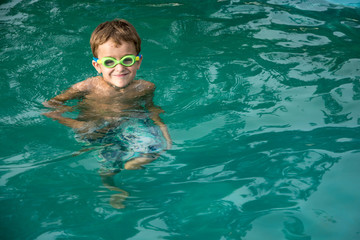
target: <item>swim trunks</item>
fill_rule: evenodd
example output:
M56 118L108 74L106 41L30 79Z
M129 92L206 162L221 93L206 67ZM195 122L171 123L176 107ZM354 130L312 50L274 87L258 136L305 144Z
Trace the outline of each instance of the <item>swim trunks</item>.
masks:
M104 123L101 127L91 130L94 132L101 132L102 129L107 129L105 133L104 132L100 138L92 139L94 138L87 138L83 134L82 139L93 145L101 146L97 157L100 164L99 174L111 174L120 172L124 163L136 157L140 157L147 154L155 153L159 153L164 149L166 144L161 131L159 127L153 123L152 119L146 118L130 118L126 117L119 120L120 125L113 128L108 129L109 123Z

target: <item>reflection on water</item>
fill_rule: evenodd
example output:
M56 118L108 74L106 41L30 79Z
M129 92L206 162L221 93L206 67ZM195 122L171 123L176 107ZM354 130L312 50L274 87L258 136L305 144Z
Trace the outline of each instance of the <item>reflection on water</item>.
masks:
M356 239L357 235L359 193L349 180L358 181L357 175L351 175L359 167L354 163L358 156L360 112L357 106L360 98L359 9L322 1L269 0L248 2L238 1L184 1L176 3L148 2L117 3L110 1L91 3L20 1L1 6L1 24L5 26L1 41L2 70L1 95L1 149L2 222L8 222L3 233L11 238L29 238L84 237L90 239L202 238L215 239L259 239L265 236L269 239ZM41 117L41 102L74 83L93 75L88 39L91 31L99 22L120 16L133 21L143 40L144 62L138 76L157 84L155 102L165 109L164 120L168 125L174 142L173 148L144 170L136 171L123 171L113 180L116 186L127 190L131 194L125 201L126 209L119 211L109 207L110 193L104 189L97 174L96 149L74 156L82 146L75 140L71 131ZM17 227L17 231L7 228L10 224ZM328 179L330 174L338 186ZM347 205L340 210L333 206ZM105 20L103 12L109 12Z

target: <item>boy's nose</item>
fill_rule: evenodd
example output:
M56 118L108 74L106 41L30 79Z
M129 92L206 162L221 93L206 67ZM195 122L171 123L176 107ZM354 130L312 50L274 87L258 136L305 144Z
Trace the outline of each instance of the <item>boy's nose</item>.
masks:
M125 69L125 65L124 67L123 65L119 63L120 64L118 64L114 67L118 70L123 71L121 70Z

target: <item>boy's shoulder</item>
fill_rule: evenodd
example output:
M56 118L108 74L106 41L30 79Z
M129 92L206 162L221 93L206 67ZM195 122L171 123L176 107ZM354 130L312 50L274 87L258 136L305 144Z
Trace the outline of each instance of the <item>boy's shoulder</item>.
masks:
M78 91L83 92L88 92L92 90L92 89L98 85L101 80L101 76L95 76L97 77L92 77L77 83L72 86L72 88Z
M151 82L141 79L139 80L134 81L134 85L137 90L144 91L151 91L151 92L155 90L155 84Z

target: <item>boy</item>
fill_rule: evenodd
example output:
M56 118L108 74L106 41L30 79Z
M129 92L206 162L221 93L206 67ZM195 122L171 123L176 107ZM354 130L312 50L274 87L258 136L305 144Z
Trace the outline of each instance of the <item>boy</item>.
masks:
M92 64L101 76L93 77L77 83L61 94L44 103L46 107L56 108L55 110L45 115L54 119L67 126L74 128L81 136L85 140L92 143L100 143L104 148L101 153L104 166L101 172L102 176L111 176L119 172L124 159L130 150L134 153L124 165L124 169L139 169L142 165L155 160L161 151L171 147L171 139L166 126L160 119L159 114L163 112L159 107L155 106L152 99L154 94L155 87L153 83L143 80L134 80L137 71L142 63L141 48L141 40L134 27L128 21L117 19L100 24L91 35L90 44L94 58ZM75 119L62 116L64 112L73 111L74 107L66 106L65 102L73 99L80 99L76 107L79 111L79 116ZM161 148L156 128L157 128L166 141L166 147ZM152 122L147 120L151 118Z

